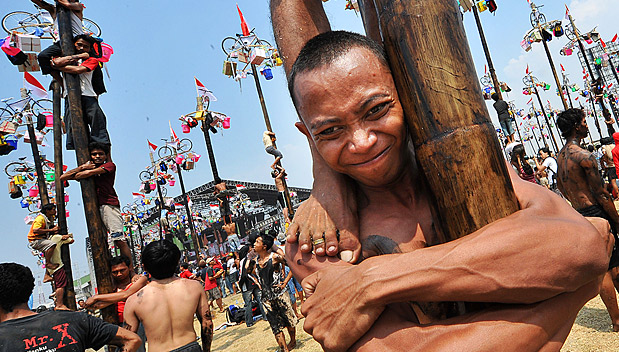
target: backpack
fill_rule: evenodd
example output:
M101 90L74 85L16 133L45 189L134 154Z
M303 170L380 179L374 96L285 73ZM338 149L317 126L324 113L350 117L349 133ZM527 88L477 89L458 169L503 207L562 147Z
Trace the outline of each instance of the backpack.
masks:
M226 316L227 322L232 323L241 323L246 320L245 319L245 310L246 309L237 307L234 305L230 305L226 310Z

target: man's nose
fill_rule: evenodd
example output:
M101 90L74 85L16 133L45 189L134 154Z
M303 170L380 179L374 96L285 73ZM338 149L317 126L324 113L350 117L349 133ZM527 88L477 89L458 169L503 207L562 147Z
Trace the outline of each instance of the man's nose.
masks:
M375 143L377 139L376 135L373 131L363 128L357 128L352 133L352 138L351 142L349 146L350 151L354 153L364 153L370 150Z

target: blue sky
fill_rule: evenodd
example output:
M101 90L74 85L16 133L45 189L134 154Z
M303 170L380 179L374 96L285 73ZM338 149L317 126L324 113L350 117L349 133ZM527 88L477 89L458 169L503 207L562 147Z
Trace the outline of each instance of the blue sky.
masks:
M217 96L218 100L210 105L213 110L222 112L231 117L232 128L212 137L220 175L224 178L270 183L269 167L273 158L264 152L261 137L265 127L253 79L244 79L240 84L222 74L222 66L225 56L221 50L221 39L241 31L235 4L239 5L250 28L255 28L258 35L274 44L266 0L210 1L187 0L182 2L101 1L85 0L85 17L95 20L102 27L102 38L116 50L107 66L111 79L106 79L108 93L100 97L100 104L106 114L113 146L112 153L118 168L116 189L123 204L132 201L131 192L137 191L139 185L138 174L149 162L146 138L159 145L160 139L169 137L168 121L171 121L176 133L192 139L196 152L205 156L192 171L184 174L187 190L212 180L202 136L198 129L182 135L178 116L195 110L194 75ZM538 78L555 86L541 44L536 44L531 52L524 52L519 45L523 36L530 28L529 18L530 8L525 0L497 0L498 10L495 15L485 12L480 14L499 80L507 82L513 90L505 100L515 100L518 107L524 108L530 97L522 95L522 80L527 64ZM297 117L288 95L282 67L274 68L275 79L261 82L273 127L278 137L278 146L285 155L283 163L289 175L289 184L293 186L312 187L310 156L305 139L293 125ZM0 248L0 262L15 261L30 266L36 274L42 272L27 247L26 234L29 227L22 222L27 213L5 193L0 199L1 217L5 230ZM587 31L596 26L606 42L619 30L611 17L619 8L619 0L574 0L567 3L581 30ZM75 182L67 189L71 199L68 206L70 231L76 235L76 243L72 245L72 259L79 264L81 274L87 269L84 245L86 229L79 187ZM331 0L325 5L334 29L345 29L362 32L361 18L352 11L344 10L345 0ZM6 59L0 65L0 97L18 97L23 76ZM559 50L567 41L565 36L548 43L556 64L563 64L573 81L582 86L582 70L575 55L565 57L558 54ZM466 32L479 76L483 75L485 60L472 14L467 12L464 17ZM543 11L547 18L564 20L564 2L546 1ZM34 9L28 0L0 2L0 15L13 11ZM19 150L0 158L2 168L9 162L29 153L29 147L20 141ZM560 99L549 91L541 97L559 108ZM76 166L74 152L65 152L65 163L71 168ZM34 76L47 86L51 80L35 72ZM168 190L171 196L181 192L178 184ZM490 107L490 116L498 127L494 110ZM43 148L44 154L53 155L52 147ZM51 133L47 139L51 144Z

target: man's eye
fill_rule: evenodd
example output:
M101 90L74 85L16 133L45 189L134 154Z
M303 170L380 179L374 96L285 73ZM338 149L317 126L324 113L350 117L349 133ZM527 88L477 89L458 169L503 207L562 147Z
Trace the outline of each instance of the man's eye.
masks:
M340 129L337 127L330 127L318 133L319 136L329 136L335 134Z
M390 103L382 103L371 108L368 112L368 116L371 117L382 112L389 104Z

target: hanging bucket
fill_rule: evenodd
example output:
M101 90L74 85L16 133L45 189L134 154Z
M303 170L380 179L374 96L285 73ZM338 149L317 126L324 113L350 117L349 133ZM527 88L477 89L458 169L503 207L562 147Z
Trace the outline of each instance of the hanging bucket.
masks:
M152 190L156 190L157 189L157 185L155 183L151 183L153 184L150 184L150 188L151 192Z
M192 158L192 159L194 162L198 162L201 156L202 155L196 154L194 154Z
M171 180L168 182L170 186L174 186L175 184L175 180Z
M29 204L29 203L26 199L22 199L20 202L21 208L28 208Z
M15 150L17 149L18 141L17 137L14 135L7 135L4 139L7 145L11 146Z
M64 215L68 218L70 215L69 211L67 210L65 214L67 215Z
M55 173L53 172L49 172L45 174L46 181L49 182L53 182L55 179Z
M190 133L190 126L186 124L182 124L181 126L182 128L182 132L185 133Z
M223 120L222 123L222 127L225 129L229 129L230 127L230 117L226 116Z
M274 78L273 77L272 70L269 68L267 68L263 70L263 73L266 79L266 80L270 80Z
M179 165L183 163L183 161L184 157L182 155L178 155L175 160L176 164L180 164Z
M69 195L67 194L65 194L64 199L65 203L69 202Z
M39 195L39 191L37 187L35 186L33 186L33 187L29 189L29 194L28 192L29 197L33 197L33 198L38 196Z
M46 113L45 115L44 113L46 120L46 127L53 127L53 114Z

